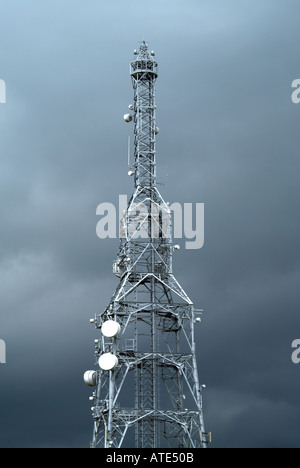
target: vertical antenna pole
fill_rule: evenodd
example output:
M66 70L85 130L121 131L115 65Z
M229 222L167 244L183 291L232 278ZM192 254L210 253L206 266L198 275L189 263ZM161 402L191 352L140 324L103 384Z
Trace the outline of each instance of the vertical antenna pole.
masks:
M130 153L131 151L131 138L132 137L128 136L128 165L129 169L131 166L130 162L132 161L130 161L131 157Z

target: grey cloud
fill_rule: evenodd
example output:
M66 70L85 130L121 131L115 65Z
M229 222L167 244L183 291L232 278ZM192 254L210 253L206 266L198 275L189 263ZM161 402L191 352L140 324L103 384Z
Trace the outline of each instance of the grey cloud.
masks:
M300 77L297 45L299 41L298 2L291 0L285 2L226 0L175 2L132 2L66 1L38 2L28 0L16 8L14 3L1 0L2 14L0 76L7 83L7 104L0 106L1 151L0 158L0 308L0 338L7 341L7 365L0 367L1 446L49 447L60 446L88 446L92 430L88 389L82 383L82 373L93 364L93 342L95 333L88 319L105 307L117 283L112 274L112 265L118 246L116 241L100 241L96 236L96 208L100 202L117 203L119 194L131 194L132 180L127 177L127 137L133 127L124 125L122 117L132 99L129 69L132 51L144 37L156 51L159 64L159 79L157 85L158 122L161 130L158 141L158 165L168 177L160 189L165 199L171 202L205 202L205 247L197 252L181 250L174 259L175 274L195 303L207 311L197 332L198 356L201 380L206 383L205 406L206 425L213 433L214 447L299 446L299 387L298 368L291 363L291 342L298 337L299 269L298 201L299 197L298 123L300 107L291 103L291 82ZM289 428L284 434L277 427Z

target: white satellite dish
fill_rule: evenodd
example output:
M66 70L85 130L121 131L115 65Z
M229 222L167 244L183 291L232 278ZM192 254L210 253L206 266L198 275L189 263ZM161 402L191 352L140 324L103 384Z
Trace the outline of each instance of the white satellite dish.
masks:
M124 121L128 123L132 122L133 118L134 117L130 114L125 114L124 117Z
M91 387L96 386L97 382L97 373L94 371L86 371L84 375L84 380L85 384Z
M101 330L103 335L107 338L115 338L119 333L121 329L120 325L118 322L111 320L107 321L102 325L102 326Z
M101 356L99 360L99 365L102 370L107 371L111 371L115 369L115 368L118 364L118 358L114 355L110 353L106 353Z

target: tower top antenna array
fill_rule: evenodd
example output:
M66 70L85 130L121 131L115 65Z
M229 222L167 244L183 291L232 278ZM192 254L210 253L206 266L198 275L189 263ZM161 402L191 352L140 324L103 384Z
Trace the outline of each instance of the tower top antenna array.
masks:
M200 321L193 304L173 275L173 252L179 248L173 244L170 208L158 191L156 183L156 139L158 132L156 121L155 85L158 75L158 66L154 51L150 51L146 42L142 41L139 50L134 50L134 59L129 66L135 101L128 107L132 112L124 116L125 122L134 123L134 163L129 174L134 176L134 191L122 222L123 235L113 270L120 282L105 311L91 319L100 335L96 342L95 355L96 369L85 373L84 380L88 386L96 388L91 398L94 426L92 447L97 448L173 448L207 448L208 436L204 428L202 401L202 392L204 387L200 385L197 367L194 328Z

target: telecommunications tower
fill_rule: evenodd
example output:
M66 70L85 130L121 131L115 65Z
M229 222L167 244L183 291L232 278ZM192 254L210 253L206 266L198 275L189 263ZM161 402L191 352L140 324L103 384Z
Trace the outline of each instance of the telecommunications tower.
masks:
M125 122L134 122L134 164L128 174L134 177L134 192L121 223L121 241L117 259L112 268L119 280L119 284L106 309L91 321L99 331L95 353L98 370L87 371L84 376L85 384L96 388L91 398L94 426L92 448L198 448L207 448L210 436L205 432L202 407L202 393L204 386L200 385L197 368L194 332L195 324L201 322L200 312L196 312L192 302L174 277L172 260L174 251L180 247L173 244L172 237L170 205L164 201L157 188L156 177L156 136L159 131L156 123L155 84L158 74L158 68L154 52L149 51L147 44L143 41L131 65L131 75L134 92L134 102L129 107L131 113L124 116Z

